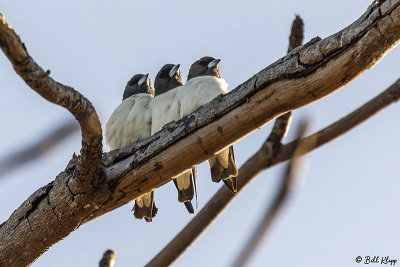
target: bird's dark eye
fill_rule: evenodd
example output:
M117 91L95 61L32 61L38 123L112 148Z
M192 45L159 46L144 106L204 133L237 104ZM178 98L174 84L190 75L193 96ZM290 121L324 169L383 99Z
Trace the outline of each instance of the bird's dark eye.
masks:
M160 79L161 78L163 79L167 77L168 71L164 70L163 70L160 75Z

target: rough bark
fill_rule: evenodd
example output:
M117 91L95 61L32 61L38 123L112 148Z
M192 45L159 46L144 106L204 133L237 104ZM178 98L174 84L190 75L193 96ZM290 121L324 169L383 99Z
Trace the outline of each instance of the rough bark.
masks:
M211 154L239 140L281 114L313 102L335 91L378 62L381 57L397 44L400 38L400 0L383 2L379 7L371 5L362 17L342 31L323 40L315 39L303 46L293 50L288 55L261 71L226 95L218 97L208 104L182 119L169 125L152 137L129 148L104 156L104 175L92 178L98 180L98 186L92 188L88 191L80 191L75 178L80 171L79 159L74 158L67 167L52 183L39 189L22 204L0 228L0 265L22 266L30 264L47 249L81 225L116 208L165 183L182 171L209 158ZM4 39L12 30L6 28L3 16L0 28L0 43L7 56L14 53L14 45L4 46ZM96 124L93 114L85 114L88 128ZM20 75L32 76L22 69L16 69ZM116 156L122 156L127 158L113 163ZM48 76L44 76L43 81L52 82ZM98 144L96 140L92 140L88 143ZM85 133L85 125L80 125ZM83 149L82 156L88 151ZM75 91L69 91L72 96Z
M62 106L72 113L80 125L82 133L82 141L81 158L77 170L79 173L78 177L80 181L94 185L98 185L98 179L101 162L102 148L102 133L100 121L94 108L88 99L72 88L57 82L50 77L50 71L44 71L31 57L28 53L26 48L18 36L6 20L4 16L0 12L0 44L1 48L12 64L14 69L25 82L29 86L45 99L55 104Z
M148 140L144 141L145 145L138 144L132 149L122 150L121 154L125 155L133 152L133 155L105 169L107 180L112 185L113 193L110 199L98 212L104 214L150 190L158 187L169 181L169 178L183 171L193 164L199 164L210 157L212 153L219 151L258 129L276 117L289 111L314 102L342 87L364 71L377 63L379 59L398 43L400 36L400 0L390 2L390 8L384 3L379 7L372 5L361 18L343 30L323 40L316 38L304 45L293 50L289 54L258 73L226 95L221 95L181 120L169 124L161 131Z
M264 143L261 148L240 167L238 178L238 192L233 194L223 186L214 195L206 204L200 212L157 254L146 266L159 266L171 264L200 237L215 220L240 193L258 174L267 169L291 158L295 150L297 140L282 146L280 151L276 157L268 142ZM307 149L299 154L302 155L308 153L333 140L342 135L363 122L384 108L396 102L400 99L400 78L385 91L345 117L323 129L299 141L306 144Z
M286 136L289 130L291 124L292 118L292 111L290 111L280 116L276 119L273 127L271 132L266 141L271 148L275 157L278 154L283 140ZM289 38L289 43L288 52L303 44L304 30L304 25L303 20L297 14L296 17L292 24L292 29Z
M102 135L100 122L94 108L90 102L78 92L71 88L55 81L49 76L50 72L44 70L32 59L19 37L0 12L0 47L8 58L19 76L34 90L48 101L66 108L70 111L79 123L82 131L82 143L81 156L72 160L66 171L61 173L54 181L33 193L10 217L7 222L0 225L0 266L25 266L31 263L52 245L66 236L78 227L87 212L92 212L107 196L104 191L108 192L104 177L100 175L102 154Z

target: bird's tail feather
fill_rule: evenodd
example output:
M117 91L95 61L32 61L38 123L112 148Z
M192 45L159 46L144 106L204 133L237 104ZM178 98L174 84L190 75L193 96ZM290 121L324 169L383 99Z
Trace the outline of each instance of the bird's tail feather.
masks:
M233 193L237 193L237 187L236 176L238 175L238 171L235 163L233 147L231 145L228 149L224 150L218 154L209 159L211 174L212 181L217 182L223 180L225 184Z
M134 217L138 219L140 219L144 218L147 222L151 222L154 217L156 216L158 209L155 204L154 199L154 191L149 192L151 193L147 193L141 197L135 200L135 204L132 210L134 211Z
M224 183L233 194L237 193L237 178L233 176L230 177L222 181L224 182Z
M196 209L198 209L198 204L197 187L197 165L192 168L192 178L194 186L194 189L196 201Z
M190 170L184 173L175 179L173 180L176 187L178 191L178 201L184 203L189 213L193 214L194 210L191 201L193 198L195 191L196 193L196 204L197 202L197 167L195 166Z
M187 201L183 202L186 208L190 214L194 214L194 209L192 204L191 201Z

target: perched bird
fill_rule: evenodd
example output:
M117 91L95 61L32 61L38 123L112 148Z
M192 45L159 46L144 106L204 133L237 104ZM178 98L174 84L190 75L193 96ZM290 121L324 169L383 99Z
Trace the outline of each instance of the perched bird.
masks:
M147 138L151 136L151 110L149 105L154 96L154 92L151 86L151 82L148 74L136 74L128 81L123 94L123 101L112 114L106 125L105 137L107 146L108 144L112 150L131 145L139 140ZM144 219L148 222L152 221L152 218L156 216L157 210L154 201L154 191L152 191L135 200L134 211L134 216L139 219L146 218Z
M155 79L155 96L150 104L152 112L152 122L151 133L152 135L161 130L164 125L172 121L181 119L179 111L180 109L179 102L176 98L177 93L183 85L181 74L179 69L180 65L166 64L159 71ZM195 165L193 168L174 178L174 183L178 191L178 201L184 203L189 213L195 213L191 201L193 198L196 187L197 173L197 168Z
M201 106L209 102L221 93L225 95L228 91L228 85L221 76L219 70L219 65L220 59L216 59L212 57L203 57L192 64L189 71L187 81L178 93L178 97L180 104L180 119L192 112ZM216 154L208 160L210 167L212 181L216 182L223 181L234 194L237 190L236 176L239 174L234 159L234 155L233 146L229 146Z

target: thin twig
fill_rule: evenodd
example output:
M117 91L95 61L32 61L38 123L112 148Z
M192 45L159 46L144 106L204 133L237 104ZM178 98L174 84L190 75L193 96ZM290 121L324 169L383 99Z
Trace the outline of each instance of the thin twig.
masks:
M298 155L302 154L301 150L306 149L304 143L297 141L295 145L295 151L292 158L289 163L283 176L277 193L273 201L266 211L262 219L257 227L253 232L250 239L243 248L242 254L241 252L233 265L234 266L245 266L245 265L259 244L263 237L270 228L270 227L277 217L280 212L285 206L287 202L292 195L293 189L296 183L295 182L297 172L299 168ZM304 121L300 126L297 135L296 135L299 141L304 135L308 124Z
M251 181L261 172L266 169L291 158L295 149L295 141L282 146L280 152L277 157L272 159L272 151L265 144L250 158L243 164L239 170L238 181L238 192L233 194L227 189L223 187L211 198L203 208L177 235L173 240L169 243L149 262L147 266L158 266L167 265L173 263L204 232L225 209L240 193L250 181ZM384 108L398 101L400 97L400 78L386 90L353 112L331 125L301 140L302 143L310 143L315 139L315 145L311 147L307 145L307 150L302 152L304 154L308 153L340 136L364 121Z
M67 137L79 130L79 126L76 121L71 120L65 123L54 129L36 142L35 143L16 151L0 160L0 178L5 175L5 174L30 162L37 159L45 154Z
M99 263L99 267L113 267L115 263L116 253L112 250L107 250L103 255L103 256Z

